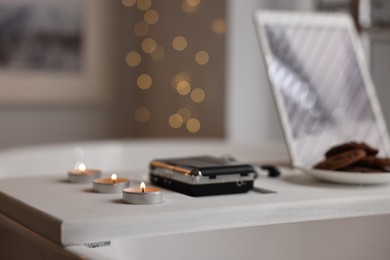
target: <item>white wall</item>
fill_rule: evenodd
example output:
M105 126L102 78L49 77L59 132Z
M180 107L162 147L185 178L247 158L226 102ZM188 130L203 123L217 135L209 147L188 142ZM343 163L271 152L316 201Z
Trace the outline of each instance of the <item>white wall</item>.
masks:
M15 146L19 146L55 142L63 142L71 140L90 140L103 138L111 134L111 125L108 123L110 116L104 107L92 106L86 106L70 108L68 107L24 107L1 107L0 110L0 148Z
M254 142L258 142L264 140L279 140L283 137L281 128L271 92L266 76L264 66L254 28L252 17L254 10L259 9L280 9L313 10L314 0L247 0L243 1L235 0L228 0L228 30L227 47L228 51L227 56L227 102L225 116L227 131L227 138L232 141L245 143Z
M122 46L129 43L123 40L114 41L111 39L123 39L128 36L121 31L127 29L123 24L131 24L134 18L123 15L119 15L122 20L112 18L125 10L120 2L102 2L98 6L101 21L105 21L105 29L95 23L92 30L101 30L107 40L107 46L103 46L109 52L101 54L107 57L104 73L105 82L111 83L108 87L112 92L112 100L104 104L86 101L82 103L72 102L62 102L61 104L53 102L38 104L26 102L27 103L6 104L0 103L0 149L16 146L34 145L38 144L84 140L106 139L127 137L132 134L132 126L128 111L133 111L129 108L133 103L133 97L128 94L126 86L123 82L127 82L133 75L127 71L122 64L124 55L121 51L127 50Z

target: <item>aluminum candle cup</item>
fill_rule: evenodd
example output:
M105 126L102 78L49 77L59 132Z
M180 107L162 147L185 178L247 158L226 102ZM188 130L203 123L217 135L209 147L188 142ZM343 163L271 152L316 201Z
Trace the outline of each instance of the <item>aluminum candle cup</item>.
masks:
M123 200L125 203L132 204L142 205L153 204L158 204L162 203L162 193L160 189L152 187L148 188L144 187L146 186L142 182L140 188L127 188L123 190Z
M119 193L124 189L128 187L129 187L130 180L126 178L117 178L116 174L112 174L111 178L100 178L93 181L93 191L100 193Z
M101 171L97 169L87 169L85 164L81 163L74 169L69 171L68 174L68 178L69 182L76 183L87 183L91 182L95 179L100 177L101 175Z

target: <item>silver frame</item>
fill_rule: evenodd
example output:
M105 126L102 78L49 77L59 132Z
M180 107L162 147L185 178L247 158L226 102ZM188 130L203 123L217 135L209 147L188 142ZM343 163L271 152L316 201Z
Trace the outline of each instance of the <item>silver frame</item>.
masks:
M265 29L265 25L291 25L330 26L346 30L350 37L351 41L362 76L368 96L376 121L381 136L385 143L386 150L390 150L390 143L387 130L378 99L376 95L375 88L368 69L363 49L352 20L347 14L335 13L321 13L274 11L268 11L258 10L253 15L256 32L263 56L264 62L267 66L266 57L271 54L269 43ZM282 97L273 84L267 72L267 78L269 83L272 88L273 97L276 104L288 149L292 166L307 166L305 162L299 161L294 146L292 130L288 120L287 110L284 109Z
M238 183L246 181L254 181L256 175L256 171L249 172L247 176L241 176L241 173L233 174L224 174L218 175L212 179L207 176L203 176L201 171L198 171L197 174L193 174L190 169L174 166L162 163L158 161L152 161L150 165L154 166L151 170L152 174L165 178L167 181L172 180L182 182L187 184L196 185L210 184L231 183Z

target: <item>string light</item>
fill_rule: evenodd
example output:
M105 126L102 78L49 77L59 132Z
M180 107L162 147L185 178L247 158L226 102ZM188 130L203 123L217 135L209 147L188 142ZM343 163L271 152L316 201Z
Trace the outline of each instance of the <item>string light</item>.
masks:
M206 95L204 90L200 88L196 88L192 90L191 95L191 99L196 103L200 103L204 101Z
M226 25L224 21L221 19L217 19L213 21L211 25L212 31L217 34L221 34L225 33L226 29Z
M137 22L134 27L134 32L137 36L142 37L147 35L149 31L149 25L143 21L139 21L141 22Z
M139 10L144 11L148 10L151 6L151 0L138 0L137 2L137 6Z
M208 63L209 61L209 55L207 51L200 51L196 53L195 58L196 63L198 63L200 65L204 65Z
M159 19L159 15L157 11L153 9L146 11L144 15L144 21L148 24L152 25L158 22Z
M181 127L183 123L183 119L181 115L177 114L173 114L169 117L168 121L169 125L173 128L179 128Z
M141 61L141 57L139 53L134 51L132 51L127 54L126 59L127 64L131 67L135 67L139 65Z
M185 72L181 72L177 74L172 78L171 83L173 88L176 88L178 83L181 81L187 81L188 83L192 82L190 81L190 77L188 73Z
M156 60L160 60L164 58L165 54L165 51L163 47L159 46L156 47L156 48L151 54L152 59Z
M185 0L188 5L191 6L196 7L200 4L201 0Z
M177 111L177 114L181 115L185 123L186 122L191 118L191 112L188 108L184 107L181 108L180 107Z
M144 107L141 107L137 108L134 115L136 120L141 123L145 123L145 122L149 121L150 117L150 112L148 108Z
M187 45L187 41L185 37L181 36L177 36L173 39L172 43L172 47L177 51L182 51L186 49Z
M140 37L140 45L127 53L126 58L127 65L131 67L137 67L142 63L142 68L133 70L136 72L145 69L144 65L161 60L168 55L176 55L184 58L193 57L197 65L207 65L210 61L210 55L207 48L196 52L193 45L185 36L178 34L172 38L171 45L171 49L166 39L159 32L159 26L153 26L161 20L159 10L154 4L152 8L152 0L121 0L122 4L127 7L132 7L136 6L135 10L138 14L143 15L143 20L136 23L133 27L134 36ZM179 95L189 97L182 97L182 103L192 102L197 103L202 103L206 98L206 92L204 88L193 88L192 84L198 84L198 79L191 82L191 78L189 72L180 72L170 78L172 86ZM182 127L192 134L198 133L201 128L201 124L200 119L195 117L197 110L192 111L187 107L183 106L169 116L168 121L169 127L177 129ZM142 72L136 77L136 86L141 90L147 90L156 84L153 80L158 81L159 85L163 86L164 82L163 78L155 76L150 69L147 74ZM134 111L134 117L137 122L144 123L148 122L151 118L151 113L149 107L141 106ZM215 17L210 20L209 27L214 34L224 34L226 31L226 24L224 20ZM201 4L201 0L181 0L181 6L182 10L187 13L192 13L198 10ZM197 70L201 68L191 63L191 59L188 64L191 73L191 66ZM165 62L171 61L172 56L168 56L164 62L160 62L159 64L164 67ZM165 75L173 71L163 69ZM199 105L192 104L192 106L199 107ZM184 62L184 69L187 65ZM154 93L154 89L149 93Z
M154 39L150 38L146 38L142 41L141 46L142 50L146 53L151 53L155 51L157 46L157 45Z
M191 90L191 86L189 82L184 80L182 81L180 81L177 85L176 89L179 94L184 96L185 95L189 94Z
M188 120L186 124L186 127L189 132L194 133L198 132L200 129L201 125L199 120L195 118L192 118Z
M149 89L152 85L152 79L149 74L144 73L144 74L139 75L137 79L137 85L140 89L144 90Z
M181 4L181 7L184 12L189 13L195 12L197 10L200 3L200 1L193 1L183 0Z
M137 1L138 0L122 0L122 4L127 7L131 7L135 5Z

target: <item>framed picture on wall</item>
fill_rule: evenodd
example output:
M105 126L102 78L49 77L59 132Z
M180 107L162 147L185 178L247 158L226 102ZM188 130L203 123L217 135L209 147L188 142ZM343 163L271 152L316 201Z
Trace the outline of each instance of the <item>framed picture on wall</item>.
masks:
M104 32L100 29L107 18L102 7L104 1L81 0L37 0L33 1L23 0L18 1L4 0L0 4L0 105L29 104L58 104L84 102L105 102L109 97L109 90L105 81L107 58L101 50L108 44L104 36Z

